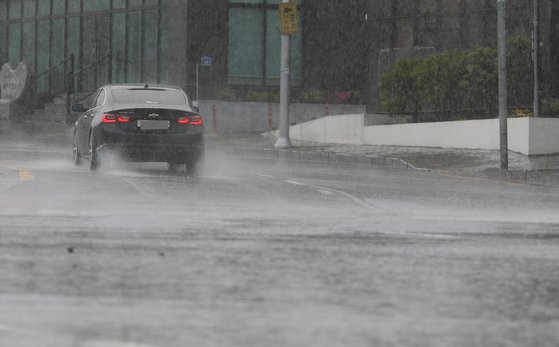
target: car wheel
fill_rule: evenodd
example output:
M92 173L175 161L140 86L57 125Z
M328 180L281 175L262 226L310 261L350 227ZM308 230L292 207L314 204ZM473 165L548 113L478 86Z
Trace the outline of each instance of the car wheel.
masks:
M81 164L81 160L78 149L76 135L74 132L73 145L73 159L74 165L78 166L79 165Z
M97 147L96 142L94 137L91 133L90 136L90 170L96 170L99 166L99 161L98 154L96 149Z

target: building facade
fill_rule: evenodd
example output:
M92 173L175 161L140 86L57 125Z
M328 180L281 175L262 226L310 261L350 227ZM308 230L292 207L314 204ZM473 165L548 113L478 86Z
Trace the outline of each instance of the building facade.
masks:
M250 90L276 90L279 82L280 42L278 11L278 0L0 0L0 62L28 61L38 74L74 53L76 70L84 69L110 52L110 76L113 82L154 82L178 84L194 94L198 76L201 99L216 98L224 88ZM379 64L380 51L387 49L412 50L417 47L429 47L434 50L455 49L464 50L479 46L496 46L496 0L298 0L301 32L293 38L292 57L292 76L294 90L362 91L372 112L378 108L377 84L382 68ZM541 30L541 64L544 96L559 96L559 83L553 78L559 70L559 4L556 0L540 0ZM509 33L532 35L532 2L525 0L507 0ZM85 81L83 88L92 87L92 81Z

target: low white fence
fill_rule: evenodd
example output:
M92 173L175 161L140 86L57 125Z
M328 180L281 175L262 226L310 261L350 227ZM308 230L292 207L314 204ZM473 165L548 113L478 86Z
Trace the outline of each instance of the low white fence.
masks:
M291 138L295 140L331 143L427 147L498 150L499 146L499 119L444 122L369 126L364 126L364 114L349 115L331 116L314 120L291 127L290 134ZM539 155L559 153L559 119L549 118L516 118L508 120L509 144L509 150L527 155Z

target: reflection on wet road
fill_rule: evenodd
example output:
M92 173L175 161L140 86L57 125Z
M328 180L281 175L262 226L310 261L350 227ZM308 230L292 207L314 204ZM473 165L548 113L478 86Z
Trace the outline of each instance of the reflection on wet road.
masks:
M0 346L104 347L125 346L544 346L556 346L559 341L559 191L555 189L440 176L436 174L278 161L243 161L210 152L204 169L198 177L184 177L183 173L169 173L164 165L108 163L100 172L91 173L84 167L75 168L67 161L16 161L0 164ZM19 172L5 167L25 168L35 179L22 182Z

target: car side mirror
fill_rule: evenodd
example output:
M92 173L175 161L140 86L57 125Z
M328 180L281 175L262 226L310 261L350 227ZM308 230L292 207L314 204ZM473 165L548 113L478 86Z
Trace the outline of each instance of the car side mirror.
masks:
M76 103L71 106L71 111L75 113L82 113L86 111L87 111L87 109L84 104L80 103Z

